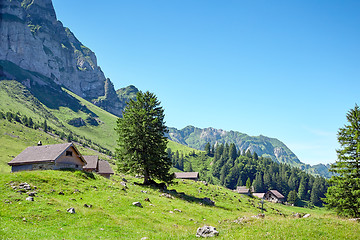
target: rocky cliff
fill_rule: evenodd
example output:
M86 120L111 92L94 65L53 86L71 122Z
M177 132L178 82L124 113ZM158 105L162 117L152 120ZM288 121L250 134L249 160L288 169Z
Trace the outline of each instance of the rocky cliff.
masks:
M0 60L13 63L23 69L40 74L50 79L57 84L65 87L80 96L94 103L112 113L121 117L125 103L120 100L116 93L113 85L110 80L105 78L104 74L97 64L97 60L95 54L81 43L69 29L63 26L61 22L57 20L55 12L51 0L2 0L0 4ZM36 78L30 79L22 79L11 74L11 69L6 68L3 64L1 71L4 76L15 78L21 82L28 82L27 86L30 87L34 83L28 84L33 81L43 85L45 83L36 80Z

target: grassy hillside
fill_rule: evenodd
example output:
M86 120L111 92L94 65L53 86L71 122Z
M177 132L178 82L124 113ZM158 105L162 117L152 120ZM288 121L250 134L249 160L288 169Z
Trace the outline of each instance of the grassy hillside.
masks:
M198 227L209 225L216 227L220 234L216 239L257 239L261 238L278 239L357 239L360 234L359 224L345 219L340 219L324 209L318 209L312 210L269 203L264 203L265 213L265 219L251 217L260 214L259 200L243 196L221 187L190 181L178 181L168 187L168 191L164 192L156 188L137 185L143 180L125 176L115 176L111 181L96 175L92 176L79 172L53 171L29 172L9 173L0 175L0 203L1 239L119 239L140 239L146 237L150 239L196 239L195 234ZM30 184L36 193L33 201L26 201L27 194L18 192L18 185L24 182ZM292 216L294 212L304 213L310 213L311 217L298 219ZM201 203L204 197L208 197L215 201L215 206L211 206ZM65 211L71 207L75 208L76 214L71 214ZM131 204L137 201L141 202L143 208L136 207ZM122 185L126 177L126 188ZM84 203L93 207L84 207ZM144 201L147 197L151 202ZM58 195L61 191L65 195Z

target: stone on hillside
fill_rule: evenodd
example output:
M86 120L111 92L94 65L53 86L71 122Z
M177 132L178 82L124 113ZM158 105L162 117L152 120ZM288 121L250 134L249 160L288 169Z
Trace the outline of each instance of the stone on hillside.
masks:
M140 202L133 202L132 205L139 207L143 208L141 207L143 207Z
M123 178L122 179L123 182L128 182L127 179Z
M149 198L145 198L144 201L151 202Z
M68 212L72 214L75 214L75 209L73 208L68 208L67 211Z
M215 204L216 203L209 198L205 197L204 199L203 197L203 203L207 205L214 206Z
M87 205L89 204L84 204L84 207L91 208L92 208L92 205L91 204Z
M309 218L311 215L310 214L306 214L301 218Z
M29 191L28 196L34 197L37 193L38 192L30 192Z
M360 222L360 218L351 218L353 219L349 219L349 221Z
M34 198L32 197L27 197L26 200L29 201L34 201Z
M141 190L141 192L147 194L147 191L145 190Z
M297 213L293 214L293 217L296 218L301 218L302 216L302 214L300 213Z
M164 197L171 198L172 199L173 198L170 194L166 193L164 193L159 196Z
M215 227L209 226L202 226L204 227L199 227L197 230L196 237L205 237L203 238L218 236L219 234L219 233L216 229Z
M127 188L127 186L126 182L120 182L121 185Z
M182 212L182 211L178 209L174 209L174 211L178 212Z
M65 194L61 191L57 194L62 195L63 195Z

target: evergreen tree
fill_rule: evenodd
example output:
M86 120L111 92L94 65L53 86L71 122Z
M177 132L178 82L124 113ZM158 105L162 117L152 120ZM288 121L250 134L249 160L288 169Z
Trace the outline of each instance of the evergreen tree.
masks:
M210 148L210 144L211 143L207 142L204 149L205 153L209 156L211 155Z
M234 143L232 143L231 145L230 143L229 152L229 157L232 161L233 163L234 161L237 157L237 152L236 147Z
M315 205L316 206L322 206L322 202L320 198L321 196L321 188L322 190L321 182L321 178L317 176L314 182L313 186L311 190L311 194L310 199L311 204Z
M254 191L258 193L265 192L264 184L263 179L261 172L258 172L256 175L256 176L253 182Z
M296 192L297 191L293 190L291 191L290 191L287 198L287 202L291 204L294 204L296 206L298 201L298 197Z
M116 130L118 134L118 148L116 149L119 171L144 175L144 184L150 184L153 178L167 182L171 180L173 176L169 172L171 166L171 162L166 153L167 140L164 135L167 131L164 120L164 111L155 95L149 92L142 93L141 91L137 93L136 100L131 99L123 112L123 118L118 118Z
M355 217L360 217L360 110L357 104L355 107L348 112L346 117L348 122L344 127L339 129L338 134L338 141L341 147L337 152L338 156L338 160L331 167L330 171L336 174L332 177L329 182L331 185L328 189L325 200L330 208L334 208L338 213Z
M301 200L306 200L307 190L306 185L307 187L305 176L301 176L303 177L301 178L299 187L298 191L298 195Z
M251 185L252 186L250 177L249 176L246 182L246 187L250 189L251 189Z
M48 131L48 127L46 119L45 119L42 126L45 133L46 132Z

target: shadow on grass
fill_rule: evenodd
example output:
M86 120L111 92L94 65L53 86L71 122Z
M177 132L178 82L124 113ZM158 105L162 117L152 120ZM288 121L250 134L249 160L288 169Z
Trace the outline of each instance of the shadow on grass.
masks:
M226 210L231 210L228 208L220 206L216 206L214 201L207 197L203 198L199 198L191 195L189 195L183 192L178 192L174 189L169 190L167 189L165 184L163 183L157 183L153 181L151 184L149 184L135 183L135 184L152 189L157 190L162 193L164 197L172 198L176 198L185 201L194 203L198 203L199 205L203 205L211 207L220 208Z

